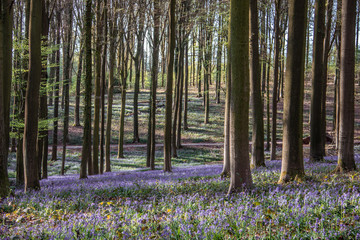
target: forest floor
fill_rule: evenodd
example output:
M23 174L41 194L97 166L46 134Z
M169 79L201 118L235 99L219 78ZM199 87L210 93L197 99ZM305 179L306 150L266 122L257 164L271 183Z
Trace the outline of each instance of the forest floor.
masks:
M222 179L220 175L222 168L222 164L207 164L207 158L201 160L201 166L175 166L172 173L165 173L161 170L150 171L138 170L124 170L89 177L85 179L79 179L78 173L64 176L52 176L41 181L41 190L24 193L22 188L14 189L10 196L0 201L0 239L13 239L360 239L360 176L359 171L342 174L332 174L337 162L336 157L327 157L325 162L312 163L305 159L306 180L282 185L277 184L280 174L281 160L266 161L267 166L252 170L254 187L227 197L229 179ZM360 166L360 154L355 156L358 169Z
M183 148L178 150L178 158L172 158L173 173L165 173L161 170L163 161L162 143L164 94L160 91L157 128L156 171L150 171L145 166L146 153L145 142L147 134L148 91L142 91L140 98L140 134L143 141L139 144L132 144L132 94L127 94L130 100L127 106L125 159L117 159L117 143L119 111L119 95L116 95L111 156L112 172L94 176L79 180L79 168L81 156L82 127L71 127L66 160L65 176L59 176L61 161L61 150L57 161L49 161L49 179L40 180L41 190L24 193L22 187L12 187L12 195L0 201L0 239L360 239L360 172L356 171L345 174L333 174L337 160L334 144L327 144L327 156L323 162L313 163L308 161L309 145L304 145L305 181L281 185L277 184L280 174L281 160L269 160L270 153L266 151L266 166L252 170L254 188L230 196L226 195L230 179L221 179L224 104L217 105L212 97L211 102L210 124L202 124L203 114L202 99L196 97L196 88L191 88L189 104L189 131L183 131ZM304 107L304 138L309 135L310 84L307 80ZM327 131L333 137L332 124L332 92L333 86L330 82L328 90L328 100ZM359 86L356 84L357 93L356 102L355 143L360 140L360 131ZM278 123L278 159L281 159L282 101L280 97ZM14 184L16 161L12 152L9 163L9 174ZM356 165L360 169L360 145L355 145Z

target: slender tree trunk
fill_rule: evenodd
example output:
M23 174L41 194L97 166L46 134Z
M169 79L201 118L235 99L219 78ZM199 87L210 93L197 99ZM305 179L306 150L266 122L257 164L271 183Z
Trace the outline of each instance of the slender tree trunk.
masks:
M279 68L279 64L280 42L280 28L279 24L280 20L280 15L281 1L283 0L275 0L275 6L276 10L275 19L275 45L274 66L274 78L272 102L272 124L271 145L271 154L270 159L275 161L276 157L277 133L277 106L278 86Z
M87 166L88 168L88 174L91 175L93 174L93 170L91 154L91 105L92 83L92 62L91 41L92 35L91 31L92 23L92 0L86 0L85 19L84 18L85 39L84 45L85 57L85 96L84 117L84 125L83 138L82 151L80 171L80 179L87 178Z
M59 109L59 95L60 73L60 49L57 49L55 55L56 53L56 58L55 62L56 66L55 71L55 88L54 95L55 93L54 102L54 112L53 135L52 156L52 161L56 161L57 160L57 156L58 134L58 121L59 113L58 115ZM61 6L57 5L56 14L57 27L56 36L56 43L59 47L60 43L60 38L61 16L60 7Z
M151 90L150 101L150 114L149 118L150 126L148 134L149 135L150 143L148 144L149 152L148 161L150 169L153 170L155 169L155 144L156 144L155 140L156 118L156 100L157 96L156 95L158 75L159 56L160 38L160 5L158 1L154 1L154 22L153 45L153 56L151 74L151 87L150 92Z
M29 76L26 93L25 114L25 122L23 146L25 177L25 190L26 192L32 189L39 189L40 187L38 169L38 163L36 145L37 145L38 125L39 99L39 92L41 77L42 66L41 63L41 45L42 7L41 0L31 0L30 5L30 9L29 52Z
M93 166L94 174L99 174L99 141L100 121L101 87L101 62L102 64L101 57L102 48L103 34L103 24L101 10L101 6L103 5L103 1L97 0L96 16L97 22L96 27L97 33L96 39L95 62L95 87L94 114L93 137Z
M100 174L103 174L104 170L104 160L105 154L104 150L105 140L105 99L106 77L106 73L107 51L107 37L108 31L107 4L107 0L104 0L104 7L103 11L104 17L104 35L103 52L102 56L101 85L101 125L100 146Z
M313 53L312 84L311 109L310 124L310 135L311 139L310 144L310 161L323 161L322 136L322 101L323 89L324 79L322 75L323 73L323 51L325 32L325 0L315 0L315 12L314 35Z
M339 121L339 141L338 162L337 171L346 172L356 170L356 166L354 158L354 96L355 62L355 30L356 8L356 2L351 0L342 0L342 10L341 17L342 21L341 32L341 48L340 55L341 53L340 72L340 102Z
M228 52L228 61L227 66L228 64L228 69L226 85L225 109L224 130L224 154L223 167L222 171L221 176L225 177L230 176L230 110L231 88L231 53L229 47L227 48ZM230 35L230 28L229 30L229 37Z
M188 101L189 83L189 64L188 57L189 59L188 49L188 43L187 41L185 48L185 75L184 79L185 83L184 89L185 93L184 100L184 120L183 126L184 130L188 130ZM191 74L190 75L191 77Z
M84 49L81 45L80 50L80 51L78 63L78 68L76 86L75 104L74 121L74 126L78 127L81 126L80 121L80 96L82 73L83 61Z
M307 0L289 0L289 35L285 79L285 87L283 124L284 128L281 176L280 175L279 183L283 183L294 180L297 181L302 180L305 174L304 170L303 149L303 144L302 140L303 132L303 107L304 85L305 57L307 10Z
M39 177L41 180L41 177L45 179L47 178L47 172L48 150L48 127L47 120L48 116L47 101L47 88L46 90L48 80L47 65L48 59L48 55L46 54L42 56L43 71L42 72L40 102L40 110L39 117L42 121L46 122L44 128L40 133L41 137L38 137L38 149ZM48 15L49 3L45 3L43 0L42 5L42 34L43 46L46 47L48 46L49 24L49 19Z
M65 94L64 99L64 126L63 137L62 160L61 175L65 175L65 167L66 153L68 137L69 121L69 95L70 89L71 67L71 56L70 51L72 39L72 16L73 4L72 0L68 0L66 7L66 26L65 31L66 31L64 39L65 40L64 45L64 65L63 74L64 80L63 78L64 94Z
M323 154L325 157L326 153L326 147L325 149L326 141L326 127L327 129L326 112L327 81L328 75L328 61L330 50L331 32L332 30L333 0L328 0L326 9L327 15L327 19L325 33L324 45L323 54L323 71L322 76L323 80L322 91L322 105L321 112L322 120L321 118L322 124L321 123L322 130L321 128L322 140L321 138Z
M175 38L175 33L176 29L175 20L175 12L176 0L170 0L169 14L169 18L168 51L167 75L166 96L165 117L164 140L164 172L171 172L172 168L171 167L171 140L172 136L171 131L172 103L172 99L173 77L173 66L174 60Z
M253 129L252 130L252 145L251 166L255 168L262 166L265 166L264 151L264 138L263 115L263 108L261 88L259 52L258 45L258 12L257 1L250 1L250 29L251 33L250 44L250 85L251 97Z
M111 140L112 124L112 111L113 97L114 81L115 61L117 45L115 36L118 34L116 22L118 17L115 17L115 19L111 19L109 23L110 40L109 49L109 70L108 89L107 112L106 128L105 147L105 172L111 172L111 163L110 156L111 158L110 149Z

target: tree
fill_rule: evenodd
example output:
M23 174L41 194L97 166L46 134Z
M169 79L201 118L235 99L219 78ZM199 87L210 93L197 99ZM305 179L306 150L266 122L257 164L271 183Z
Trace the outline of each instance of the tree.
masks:
M242 188L250 188L252 185L252 179L249 160L249 142L248 138L249 134L248 130L249 118L249 31L249 0L230 0L230 36L229 41L231 57L230 56L231 66L231 80L230 113L230 181L229 194Z
M87 173L86 171L88 166L89 175L93 173L92 170L91 147L91 108L92 78L92 60L91 45L91 41L92 33L91 35L92 19L92 0L86 0L86 8L84 25L85 33L85 64L86 68L85 77L85 95L84 118L84 126L83 139L82 152L80 172L80 178L87 178Z
M101 82L100 84L101 76L101 56L103 36L103 21L101 15L101 7L103 4L101 0L97 0L96 17L96 39L95 62L95 89L94 112L94 118L93 141L93 174L99 174L99 134L100 126L99 128L100 120L100 102Z
M110 155L111 130L112 122L112 113L113 95L114 83L115 61L116 61L117 37L118 32L117 27L117 20L118 14L114 13L110 18L109 25L110 40L109 49L109 68L108 91L107 114L106 126L105 145L105 172L111 172ZM118 6L116 3L115 10Z
M263 113L263 105L262 101L260 71L258 33L258 12L257 1L250 1L250 23L251 39L250 48L250 85L251 97L253 129L252 134L252 145L251 166L254 167L265 166L264 153L264 136Z
M38 169L37 149L36 149L38 133L38 123L39 101L39 92L42 68L41 59L41 37L42 15L42 0L31 0L30 4L29 43L29 75L26 93L25 114L25 123L23 145L25 177L25 190L26 192L32 189L39 189L40 187Z
M64 120L63 143L63 147L61 172L61 176L65 174L66 147L67 145L69 126L69 100L70 102L69 95L70 89L71 67L71 59L72 57L70 52L72 39L73 13L73 4L72 0L68 0L65 6L64 4L66 15L65 13L66 19L64 34L64 51L63 49L64 54L63 61L64 65L63 72L64 70L63 79L64 77L63 83L64 89L63 93L65 94L64 99Z
M9 183L7 167L8 163L7 159L8 157L9 144L10 100L11 87L12 71L12 46L13 6L12 1L8 0L0 1L0 198L4 197L8 194L9 190Z
M150 127L148 131L149 139L150 140L148 144L149 152L147 163L149 168L153 170L155 169L155 143L156 145L155 139L156 117L156 93L158 78L158 68L159 58L160 36L160 5L159 1L154 1L154 21L153 44L153 55L151 75L150 104L150 113L149 117Z
M305 55L306 33L307 5L307 0L289 0L289 25L288 42L286 66L284 95L283 136L282 169L279 183L282 183L294 180L302 180L304 175L303 148L302 136L303 134L303 105L304 85Z
M340 66L340 98L339 121L339 140L338 163L336 171L345 172L356 170L356 165L354 159L354 90L355 68L355 29L356 7L356 2L351 0L342 0L342 10L341 19L342 23L341 30L341 48L340 53L341 57Z
M167 67L166 96L165 117L164 140L164 172L171 172L171 129L172 107L172 99L173 77L174 51L175 47L175 33L176 29L175 20L175 10L176 0L170 0L169 12L169 16L168 45L168 56L167 61L168 59Z
M281 4L282 0L275 0L275 34L275 45L274 66L274 82L273 87L272 108L272 122L271 143L271 154L270 159L275 161L276 157L276 147L277 141L276 137L277 133L277 106L278 98L277 98L279 70L279 65L280 43L280 12Z
M325 0L315 0L315 12L314 35L313 58L313 69L312 86L311 105L310 128L310 160L315 161L320 161L323 159L322 138L322 114L326 114L321 112L322 104L322 100L324 92L322 92L324 83L322 73L323 75L323 51L325 32Z

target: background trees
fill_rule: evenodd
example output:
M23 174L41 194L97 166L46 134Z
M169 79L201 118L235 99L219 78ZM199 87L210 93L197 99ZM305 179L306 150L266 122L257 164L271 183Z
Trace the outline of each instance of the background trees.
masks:
M359 16L359 9L345 14L352 19L341 19L340 10L347 11L348 3L337 0L308 0L311 7L315 3L315 12L309 7L308 11L292 15L294 1L280 0L267 0L233 3L249 5L250 20L238 19L240 12L233 15L234 19L242 23L239 29L231 28L229 21L229 0L179 0L175 1L125 0L92 1L68 0L41 0L40 16L37 8L32 9L31 1L1 1L1 76L3 127L0 131L3 136L1 170L5 193L8 189L7 178L9 136L11 136L11 150L17 153L17 184L24 183L24 165L30 187L38 187L38 179L30 177L37 171L38 178L47 178L48 166L62 159L60 172L66 175L69 145L81 145L81 178L111 170L113 160L127 157L123 147L128 143L147 139L146 166L155 169L156 154L155 141L164 145L164 169L171 172L171 157L179 158L187 149L185 144L205 141L207 145L214 135L220 135L214 144L220 142L224 120L224 176L230 173L231 161L237 169L240 154L247 168L248 158L246 145L252 144L251 167L265 166L265 159L276 159L277 147L283 146L283 163L291 165L296 157L296 168L301 176L302 140L310 134L310 158L320 161L325 155L325 135L333 132L327 128L329 118L333 118L336 127L334 132L339 150L339 169L355 169L352 162L354 131L353 95L356 90L353 85L357 63L356 58L346 54L355 54L360 27L355 18ZM240 46L232 42L243 40L235 31L251 35L249 41ZM231 172L232 189L236 189L241 185ZM286 175L280 182L294 178L285 164ZM246 170L246 181L250 185L250 171ZM306 66L313 65L313 73L309 75ZM250 48L250 55L245 55L245 44ZM309 91L312 91L311 107L309 111ZM118 145L117 158L113 156L116 144ZM340 28L348 20L351 27ZM302 92L303 80L306 85L304 96ZM284 120L283 124L276 124L282 116ZM353 10L360 7L351 2ZM334 94L333 104L327 104ZM263 129L266 117L266 137ZM82 139L73 140L78 135L83 135ZM35 43L40 37L42 46ZM284 137L282 145L276 141ZM252 113L249 118L248 102ZM310 112L310 129L307 121ZM41 15L41 27L37 20ZM300 36L304 28L308 32ZM69 125L69 121L74 121L74 126ZM268 143L264 152L264 141ZM222 93L227 96L221 101Z

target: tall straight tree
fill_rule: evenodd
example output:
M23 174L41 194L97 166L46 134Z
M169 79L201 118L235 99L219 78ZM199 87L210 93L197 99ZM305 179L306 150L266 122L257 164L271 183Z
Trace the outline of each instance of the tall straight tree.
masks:
M58 135L58 131L59 101L59 93L60 71L60 49L58 46L58 48L55 52L56 55L55 60L56 67L55 68L55 74L54 105L54 110L53 117L54 115L53 130L53 134L52 155L52 161L56 161L57 159L57 155ZM56 45L60 46L61 38L61 13L60 4L56 2L56 38L55 36L56 41Z
M311 110L310 123L310 161L320 161L323 159L322 138L322 110L321 112L322 104L322 95L326 93L322 93L323 85L323 76L322 78L323 70L323 51L325 32L325 0L315 0L315 12L314 35L313 53L312 80Z
M339 143L337 171L342 172L346 172L356 170L356 165L354 159L354 90L355 68L355 30L356 8L356 2L352 0L342 0L342 7L341 20L342 22L341 29L340 72L340 98L339 121Z
M70 101L69 97L70 89L71 67L71 55L70 51L72 42L72 29L73 23L72 19L73 13L73 4L72 0L68 0L64 6L65 8L65 18L66 16L64 35L64 56L63 61L64 65L63 72L63 84L64 88L63 93L65 94L64 99L64 122L63 141L61 175L65 175L65 168L66 152L69 124L69 105Z
M171 141L172 135L171 137L172 109L172 99L173 77L174 54L175 44L175 33L176 29L175 20L175 12L176 0L170 0L169 13L168 47L167 79L166 84L166 96L165 117L164 140L164 172L171 172Z
M87 178L87 165L89 174L93 173L92 169L91 148L91 104L92 82L92 64L91 41L92 33L91 35L92 19L92 0L86 0L86 4L85 19L84 23L85 25L84 29L85 29L85 64L86 68L85 77L85 96L84 119L84 128L83 139L82 152L80 172L80 178Z
M93 166L94 174L99 174L99 140L100 118L100 98L101 86L100 82L101 78L101 53L102 49L103 31L103 24L101 11L101 7L103 4L103 0L97 0L96 17L96 39L95 62L95 90L94 119L93 142Z
M29 75L26 93L25 114L25 121L23 145L23 151L25 175L25 190L26 192L32 189L40 189L38 170L37 150L38 124L39 98L39 92L42 68L41 59L41 37L42 15L42 0L31 0L30 4L29 43Z
M280 12L281 4L282 0L275 0L275 37L275 44L274 65L274 82L273 87L272 108L272 122L271 143L271 154L270 159L275 161L276 157L276 149L277 141L276 137L277 133L277 109L278 97L277 99L278 93L278 86L279 70L279 66L280 44L280 20L281 10Z
M244 187L248 188L252 186L252 179L249 158L249 132L248 128L249 122L249 51L249 0L230 0L230 35L229 42L231 55L230 59L231 63L231 80L230 113L230 181L229 194Z
M289 0L289 11L288 9L289 19L288 44L286 66L284 97L284 107L283 124L284 128L283 135L283 143L282 162L281 175L278 183L282 183L294 180L301 180L304 176L303 147L302 137L303 135L303 107L304 85L305 56L306 34L307 10L307 0Z
M7 163L9 144L10 101L12 70L12 45L13 5L11 0L4 0L0 2L0 198L4 197L8 194L9 188L9 182L7 169L8 161Z
M158 78L158 71L160 39L160 5L159 1L154 1L154 21L153 44L153 55L151 75L151 82L150 105L150 113L149 118L150 126L148 134L149 134L149 142L147 146L149 148L148 163L148 167L153 170L155 169L155 138L156 116L156 93Z
M257 1L250 1L250 29L251 33L250 52L250 83L251 99L253 128L252 135L252 145L251 166L255 168L261 166L265 166L264 153L264 143L263 108L261 87L259 54L258 27L258 12Z

